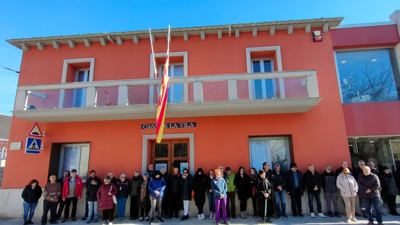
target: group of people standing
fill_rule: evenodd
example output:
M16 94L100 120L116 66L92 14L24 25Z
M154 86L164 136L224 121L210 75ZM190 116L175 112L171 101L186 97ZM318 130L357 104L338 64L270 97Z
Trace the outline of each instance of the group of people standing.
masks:
M324 188L328 215L340 217L337 204L338 198L337 194L339 189L344 202L347 216L347 223L356 222L355 213L356 196L358 195L364 216L368 218L369 224L373 224L372 207L373 206L378 224L382 224L381 207L381 193L385 195L391 215L399 215L396 210L395 198L398 193L396 185L400 184L400 180L395 179L386 166L379 178L373 166L367 167L363 161L359 161L359 167L354 172L348 168L347 162L343 161L339 169L334 173L329 165L323 173L319 175L312 164L308 165L308 171L303 175L298 169L295 163L290 163L290 171L282 172L279 164L275 165L273 171L267 162L263 163L263 169L258 171L253 167L248 174L241 166L235 176L230 167L219 166L217 170L209 170L207 175L200 167L193 177L186 168L180 173L179 168L175 166L171 173L166 173L165 169L155 170L152 163L142 177L137 170L130 181L123 172L117 180L111 172L102 180L96 176L96 171L92 170L86 182L86 204L84 220L88 223L98 221L98 210L102 211L103 217L103 224L113 225L115 207L117 206L118 220L122 221L125 215L126 200L130 197L130 219L154 223L155 219L163 223L162 217L170 219L174 217L179 219L179 209L183 205L183 214L180 220L187 220L189 216L189 203L193 197L198 211L198 219L203 221L206 217L203 210L206 196L209 203L210 218L215 220L217 224L224 223L229 225L229 218L236 218L236 195L240 202L240 218L247 219L247 200L251 199L255 218L261 218L262 222L271 223L271 216L277 219L288 218L286 211L286 191L291 199L293 217L303 217L301 202L302 194L307 190L311 217L315 217L313 201L315 197L317 204L317 216L323 217L320 193ZM57 224L64 210L63 223L70 219L75 221L78 200L82 198L83 186L82 180L77 174L77 170L64 171L63 177L57 180L55 174L49 177L50 182L45 185L43 192L37 180L33 180L27 185L22 194L24 211L24 224L32 224L32 218L39 199L43 195L44 199L41 225L48 223L47 213L51 210L50 224ZM72 202L72 210L70 216L70 206ZM333 211L330 204L333 203Z

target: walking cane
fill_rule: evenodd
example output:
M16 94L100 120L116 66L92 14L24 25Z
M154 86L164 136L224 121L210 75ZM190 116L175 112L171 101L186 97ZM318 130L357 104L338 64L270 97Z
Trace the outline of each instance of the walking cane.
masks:
M267 219L267 207L268 203L267 205L268 199L269 198L265 198L265 203L264 216L263 221L266 221Z

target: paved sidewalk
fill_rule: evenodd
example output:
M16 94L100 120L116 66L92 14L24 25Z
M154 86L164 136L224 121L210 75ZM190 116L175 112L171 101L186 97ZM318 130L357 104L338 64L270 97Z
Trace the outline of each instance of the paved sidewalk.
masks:
M291 224L296 225L307 224L314 225L321 224L325 225L336 224L346 224L344 215L340 218L333 217L333 218L328 217L324 218L312 218L308 216L303 217L305 218L299 218L289 217L289 219L272 219L273 224ZM197 218L193 217L188 220L180 222L180 219L165 219L163 224L167 225L178 224L184 225L195 224L216 224L215 220L209 219L208 218L200 222ZM249 218L245 219L238 218L236 219L231 219L230 223L235 225L244 224L260 224L260 220L258 219ZM23 219L17 218L0 218L0 225L23 225ZM400 216L392 216L388 215L383 217L383 222L385 225L394 224L400 224ZM132 221L127 219L126 219L123 221L115 221L114 224L117 225L139 225L150 224L147 222ZM83 225L87 222L79 220L74 222L68 221L65 223L59 223L59 225ZM369 222L363 218L359 218L359 222L350 224L366 224ZM40 219L33 219L33 221L36 225L40 225ZM101 225L101 221L95 224ZM160 224L159 222L154 224ZM95 223L89 223L93 225ZM373 224L377 224L376 222Z

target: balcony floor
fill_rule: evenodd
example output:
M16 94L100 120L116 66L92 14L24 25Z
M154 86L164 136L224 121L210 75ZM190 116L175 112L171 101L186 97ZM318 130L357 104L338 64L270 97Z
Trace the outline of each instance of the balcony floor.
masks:
M180 103L168 104L167 109L166 118L193 117L216 116L244 115L267 114L296 113L303 113L307 112L317 105L322 97L307 97L305 98L267 99L257 100L226 101L210 102L202 102ZM142 104L140 105L118 106L86 107L82 108L45 109L39 110L13 111L14 115L20 118L43 123L64 122L93 121L120 120L143 119L156 119L157 104Z

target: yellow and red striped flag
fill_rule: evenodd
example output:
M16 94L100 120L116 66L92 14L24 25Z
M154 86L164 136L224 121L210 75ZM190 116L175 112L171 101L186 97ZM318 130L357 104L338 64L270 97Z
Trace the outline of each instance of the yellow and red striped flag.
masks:
M164 67L161 86L159 94L158 106L156 122L156 139L157 143L161 143L163 133L165 116L166 112L168 95L168 88L169 84L168 83L169 79L168 75L169 67L169 54L170 32L170 25L168 28L168 37L167 39L168 41L166 59Z

